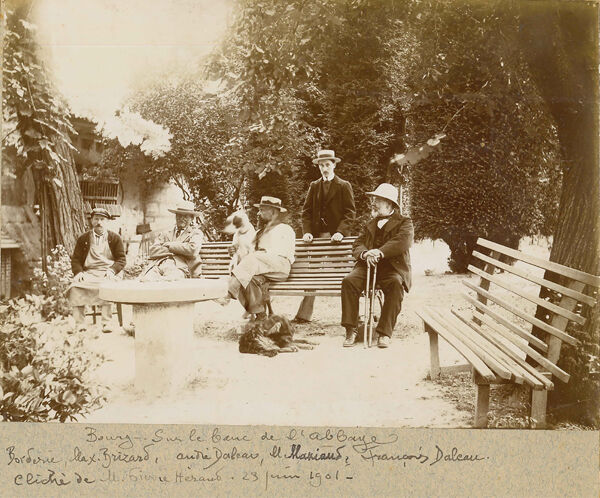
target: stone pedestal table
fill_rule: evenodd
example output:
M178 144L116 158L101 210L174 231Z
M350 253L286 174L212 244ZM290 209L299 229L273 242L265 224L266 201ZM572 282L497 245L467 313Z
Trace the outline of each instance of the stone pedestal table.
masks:
M103 300L132 305L135 328L135 388L147 393L158 394L166 394L178 390L188 381L194 361L193 354L193 328L195 303L227 296L227 279L187 279L178 281L154 282L121 281L104 283L100 285L99 296Z

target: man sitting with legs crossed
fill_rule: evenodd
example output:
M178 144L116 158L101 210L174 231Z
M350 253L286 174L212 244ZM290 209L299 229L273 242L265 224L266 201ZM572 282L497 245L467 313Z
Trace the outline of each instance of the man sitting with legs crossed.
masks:
M262 196L260 204L255 204L259 209L259 216L265 224L257 233L255 239L255 251L243 257L239 264L233 268L232 275L229 280L228 291L230 297L238 299L248 313L256 315L257 320L265 317L265 292L264 285L267 280L282 281L287 279L294 259L295 247L295 233L291 226L283 222L282 217L287 210L283 207L280 199L268 196ZM218 300L221 304L225 304L228 300Z

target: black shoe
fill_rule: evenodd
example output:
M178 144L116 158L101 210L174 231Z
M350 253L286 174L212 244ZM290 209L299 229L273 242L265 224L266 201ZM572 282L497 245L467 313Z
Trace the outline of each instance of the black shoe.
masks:
M355 329L347 329L346 332L346 336L345 340L343 344L343 347L351 347L355 345L357 336L357 330Z
M295 317L292 321L292 323L299 324L303 324L308 323L311 321L306 319L298 317Z

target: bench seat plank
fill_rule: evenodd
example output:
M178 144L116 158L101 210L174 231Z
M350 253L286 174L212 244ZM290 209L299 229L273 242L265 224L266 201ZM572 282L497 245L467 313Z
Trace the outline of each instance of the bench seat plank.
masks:
M462 355L481 375L485 380L492 381L497 377L490 369L479 357L467 347L449 331L440 324L436 318L429 314L429 309L425 308L416 312L419 317L425 322L439 335L443 338L456 349L458 353Z
M310 291L298 290L282 290L274 289L274 295L281 296L298 296L303 297L312 295L316 296L331 297L340 297L340 291L338 290L334 291L330 290L314 290Z
M500 340L499 337L490 331L486 331L472 320L452 309L452 313L466 325L470 327L477 333L493 344L499 349L503 351L506 355L510 357L520 371L526 383L536 390L545 389L553 389L553 383L536 370L533 366L527 364L527 362L522 358L512 349ZM481 314L478 318L481 318Z
M561 369L534 349L527 345L516 341L512 338L510 333L508 333L494 323L491 318L475 309L477 313L476 316L478 318L500 335L510 342L537 362L542 367L553 374L560 380L564 382L568 382L570 378L569 374Z
M560 315L581 325L585 323L586 319L581 316L564 309L550 302L522 291L522 290L515 286L507 283L496 276L486 273L472 265L468 265L468 269L473 273L509 291L539 306L551 311L556 314Z
M431 308L428 310L439 319L440 323L451 329L451 332L484 361L497 376L504 379L513 379L518 383L523 383L523 378L512 364L503 353L484 338L476 334L461 322L448 310L441 311Z
M502 299L464 280L463 284L479 294L501 306L515 315L543 330L557 337L563 341L575 346L579 344L579 341L562 331L534 317L527 314L511 305Z
M513 266L504 263L481 253L477 251L473 251L472 255L482 261L492 265L509 273L513 274L537 284L541 286L555 291L573 298L592 307L596 305L596 300L592 297L570 288L540 277L531 274Z

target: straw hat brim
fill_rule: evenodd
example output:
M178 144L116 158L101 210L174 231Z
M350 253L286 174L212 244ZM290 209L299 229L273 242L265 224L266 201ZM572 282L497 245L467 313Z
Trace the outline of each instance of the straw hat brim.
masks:
M398 202L392 199L379 194L374 192L366 192L365 195L369 195L374 197L378 197L389 201L393 203L395 206L399 208L400 207Z
M168 211L177 214L182 214L194 216L201 216L201 213L196 211L181 209L168 209Z
M109 214L101 213L96 212L96 213L89 212L87 215L90 219L93 215L98 216L100 216L106 219L111 220L115 218L117 216L113 216Z
M281 212L287 212L287 209L283 207L278 206L271 204L267 204L264 203L260 204L254 204L253 206L257 208L262 207L260 206L270 207L276 209L277 209Z
M326 161L327 160L331 160L337 163L341 161L341 159L337 157L321 157L323 158L317 158L312 160L313 164L317 164L320 162Z

